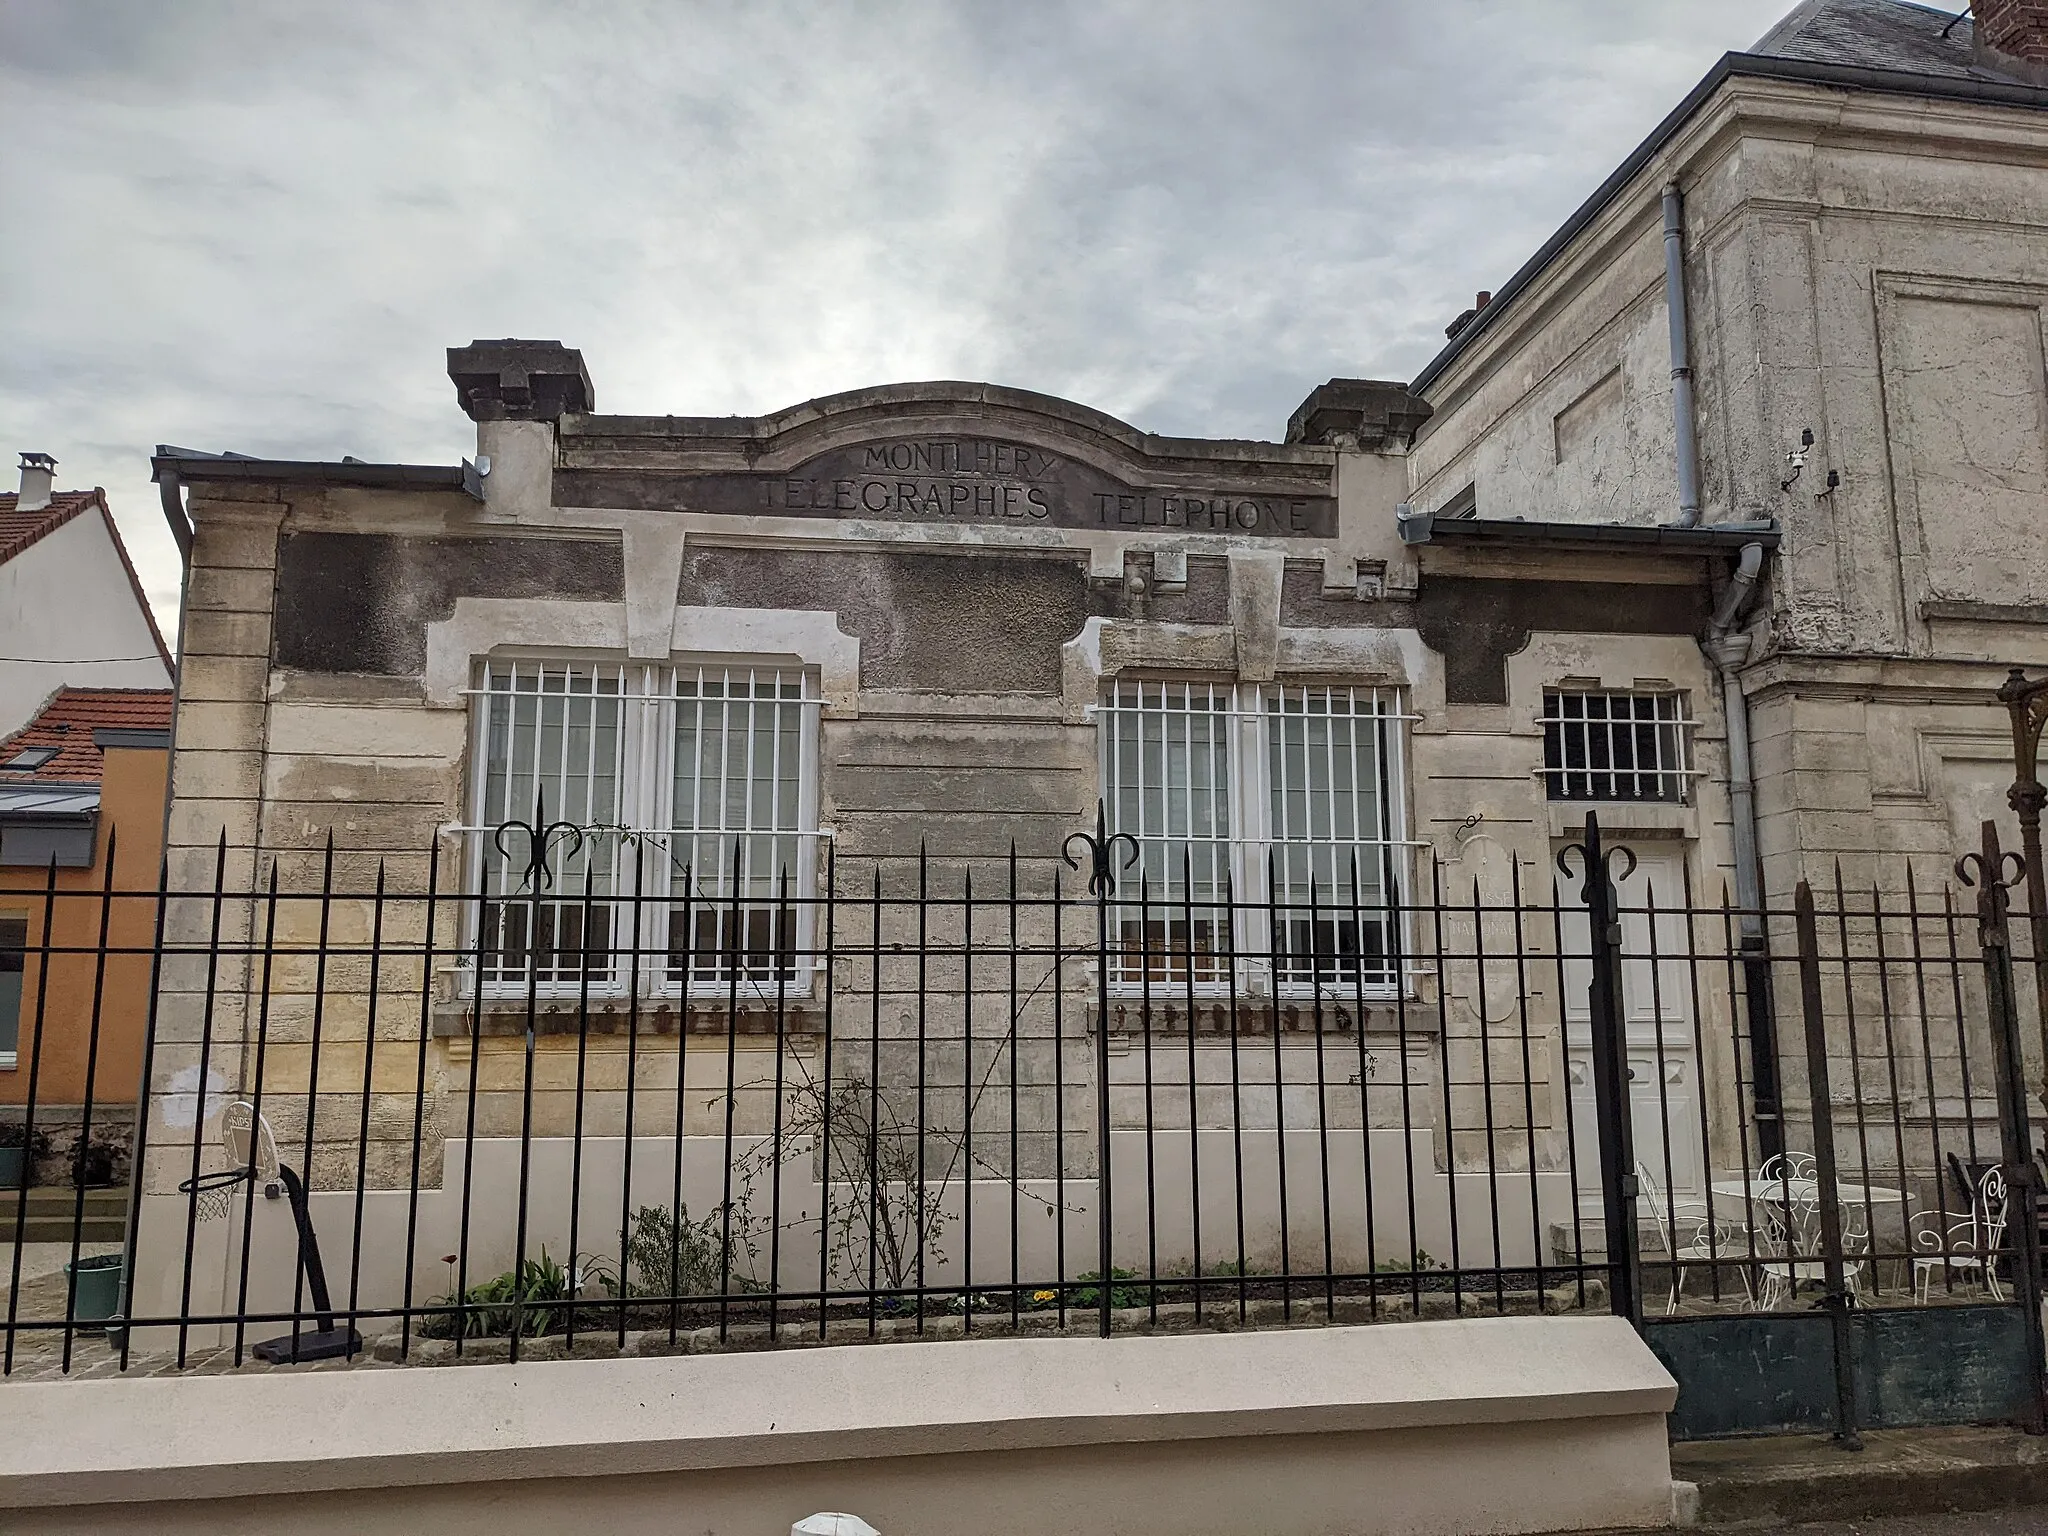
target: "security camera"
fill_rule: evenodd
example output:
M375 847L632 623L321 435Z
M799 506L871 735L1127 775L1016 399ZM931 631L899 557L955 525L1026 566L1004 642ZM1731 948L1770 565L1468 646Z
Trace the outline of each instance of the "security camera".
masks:
M1799 478L1807 461L1807 455L1815 440L1813 431L1809 428L1802 430L1799 446L1786 454L1786 461L1790 468L1790 473L1781 483L1781 491L1789 491Z

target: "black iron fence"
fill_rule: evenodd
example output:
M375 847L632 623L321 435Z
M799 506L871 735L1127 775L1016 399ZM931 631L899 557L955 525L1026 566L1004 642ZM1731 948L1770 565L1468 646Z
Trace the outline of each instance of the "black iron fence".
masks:
M20 1184L0 1197L0 1231L11 1225L4 1369L386 1355L507 1354L1039 1329L1133 1329L1598 1309L1631 1316L1688 1381L1755 1327L1824 1326L1830 1401L1709 1414L1700 1432L1780 1418L1838 1428L1908 1411L1870 1397L1903 1317L1943 1316L1928 1346L1954 1353L1957 1327L2020 1363L1979 1383L1971 1414L2038 1421L2041 1349L2033 1110L2042 1090L2027 929L2005 911L2015 861L1987 842L1957 870L1883 866L1760 911L1703 895L1685 843L1606 847L1591 815L1582 838L1542 865L1477 837L1417 869L1351 857L1332 885L1272 877L1256 892L1131 873L1127 839L1077 832L1060 858L850 860L701 879L647 835L568 826L500 828L503 880L474 890L438 847L409 860L326 852L266 860L252 890L223 844L205 889L30 891L21 906L19 1061L0 1112L0 1151L22 1148ZM550 840L620 838L566 890L551 877ZM114 943L118 911L149 914L148 942Z

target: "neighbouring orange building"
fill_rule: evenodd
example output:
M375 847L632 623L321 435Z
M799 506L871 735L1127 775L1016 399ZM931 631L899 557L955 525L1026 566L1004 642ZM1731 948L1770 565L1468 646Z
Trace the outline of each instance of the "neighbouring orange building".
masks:
M0 1113L19 1121L33 1097L36 1125L50 1135L54 1156L67 1161L89 1104L95 1141L122 1149L128 1142L148 1020L173 694L168 690L63 688L19 731L0 745Z

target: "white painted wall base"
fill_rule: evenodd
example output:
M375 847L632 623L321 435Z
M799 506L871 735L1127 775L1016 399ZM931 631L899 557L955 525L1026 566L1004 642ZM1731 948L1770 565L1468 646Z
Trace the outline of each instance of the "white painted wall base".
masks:
M1430 1133L1374 1129L1369 1137L1373 1195L1366 1192L1367 1151L1359 1132L1200 1132L1203 1273L1236 1263L1236 1202L1244 1205L1247 1260L1253 1273L1281 1272L1279 1176L1283 1142L1291 1179L1286 1221L1293 1274L1319 1274L1324 1265L1321 1169L1329 1173L1331 1259L1339 1273L1407 1263L1418 1248L1436 1266L1457 1258L1467 1270L1530 1265L1551 1223L1569 1232L1571 1191L1566 1174L1504 1175L1490 1192L1483 1171L1457 1175L1458 1243L1451 1241L1451 1177L1436 1171ZM445 1142L441 1188L369 1191L363 1201L361 1263L355 1260L356 1198L352 1191L314 1192L310 1205L336 1301L346 1310L351 1289L364 1310L424 1303L454 1290L456 1277L438 1258L461 1247L467 1206L468 1284L491 1278L513 1264L522 1161L516 1138ZM564 1138L535 1138L527 1160L527 1253L616 1260L622 1213L671 1201L680 1155L684 1202L699 1216L718 1208L727 1161L725 1143L713 1136L635 1138L631 1190L623 1189L624 1141L591 1135L573 1167L574 1144ZM1017 1188L1013 1252L1012 1185L996 1180L961 1181L939 1198L951 1218L926 1255L928 1283L989 1288L1070 1281L1100 1270L1095 1178L1075 1175L1064 1183L1029 1179ZM1187 1132L1160 1133L1148 1158L1144 1132L1113 1132L1115 1264L1144 1272L1154 1258L1162 1275L1191 1270L1194 1251L1191 1203L1190 1152ZM195 1229L190 1313L289 1312L296 1293L296 1233L285 1203L252 1196L249 1290L241 1291L243 1205ZM796 1292L819 1287L818 1219L824 1196L807 1146L785 1163L779 1193L764 1174L753 1192L755 1255L744 1278L767 1278L770 1214L780 1218L780 1284ZM189 1200L161 1193L144 1200L133 1317L175 1317L181 1309ZM139 1328L134 1348L154 1353L177 1347L175 1329ZM834 1262L833 1286L864 1284L865 1264ZM202 1324L187 1331L188 1345L211 1348L224 1333ZM1147 1187L1163 1190L1152 1231L1147 1231ZM573 1245L569 1217L571 1180L582 1198ZM833 1210L844 1213L854 1204L844 1185L833 1185ZM164 1154L177 1178L189 1153L173 1147ZM743 1162L759 1138L741 1138L734 1147ZM403 1262L414 1253L413 1287L406 1293ZM974 1199L974 1222L962 1220L968 1187ZM365 1318L366 1335L396 1324ZM475 1170L465 1202L464 1164ZM1065 1274L1057 1257L1064 1225ZM279 1331L257 1324L253 1339Z
M1677 1388L1627 1325L1604 1318L1509 1318L1256 1334L1103 1340L1052 1339L815 1348L781 1353L426 1369L23 1384L7 1388L9 1432L0 1438L0 1524L17 1533L332 1533L419 1529L445 1536L511 1536L568 1530L732 1536L781 1531L816 1509L853 1509L890 1536L1028 1536L1115 1531L1130 1536L1528 1532L1666 1524L1673 1508L1665 1420Z

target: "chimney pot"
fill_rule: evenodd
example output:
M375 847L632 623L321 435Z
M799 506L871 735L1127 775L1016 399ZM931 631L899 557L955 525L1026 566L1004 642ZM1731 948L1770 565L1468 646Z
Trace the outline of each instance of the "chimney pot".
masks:
M1482 310L1490 304L1493 296L1492 292L1488 290L1482 290L1477 292L1474 306L1475 310Z
M56 460L45 453L22 452L20 456L20 478L17 505L17 511L38 511L51 505Z
M1981 64L2017 76L2039 85L2048 85L2048 0L1972 0L1974 50Z

